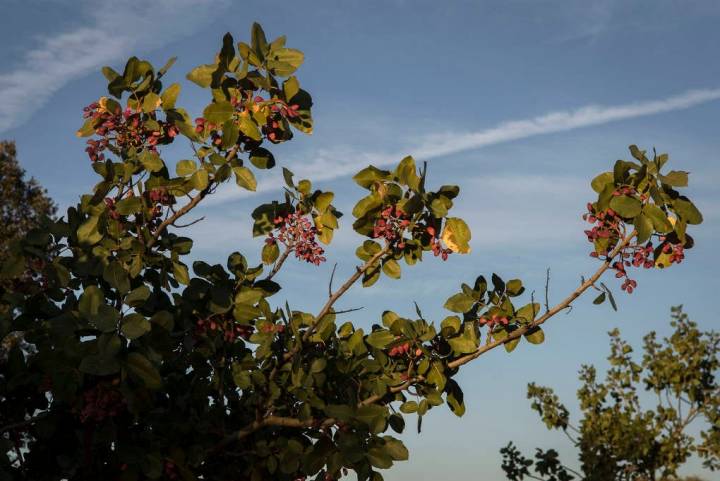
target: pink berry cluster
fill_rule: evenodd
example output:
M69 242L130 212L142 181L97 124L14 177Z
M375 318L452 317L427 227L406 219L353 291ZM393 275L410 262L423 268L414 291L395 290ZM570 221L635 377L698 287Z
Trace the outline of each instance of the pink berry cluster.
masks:
M289 105L278 98L266 99L260 96L253 96L253 91L244 91L240 97L234 97L229 101L240 116L247 116L261 110L265 115L266 121L261 127L262 133L268 140L274 143L279 143L289 138L289 132L282 129L285 119L299 117L299 106L295 104ZM222 138L219 126L200 116L195 121L195 131L200 134L209 133L212 145L218 146L222 144ZM253 144L257 142L241 133L238 143Z
M317 229L308 218L299 212L295 212L284 216L279 216L273 220L277 230L277 235L271 232L265 242L271 245L279 242L292 250L297 258L313 264L317 266L326 260L324 256L324 250L316 241Z
M283 333L285 329L285 325L281 324L266 324L261 327L260 331L264 333Z
M407 356L414 357L418 357L422 356L423 352L418 346L415 350L411 352L411 346L410 342L405 342L391 348L387 354L391 357L402 357Z
M402 250L405 246L403 233L410 223L410 220L403 210L396 206L390 205L381 211L380 216L375 223L372 234L372 238L383 238L390 245Z
M630 294L637 288L637 281L629 278L626 268L631 266L637 268L641 267L648 269L655 267L655 258L659 253L667 254L670 264L683 262L684 256L684 249L682 243L671 243L666 236L659 236L659 247L655 247L652 241L648 241L645 245L629 245L620 252L619 259L610 266L616 271L615 276L619 279L624 279L621 289ZM596 225L591 229L584 231L589 241L593 242L601 237L610 239L607 250L599 253L595 251L591 252L590 256L607 260L608 251L617 243L622 235L621 218L611 209L601 212L597 212L591 203L588 203L588 213L583 215L583 219ZM631 187L620 188L615 195L627 195L636 192Z
M598 239L603 238L611 239L608 249L612 247L622 235L621 224L622 220L613 210L609 208L604 211L596 212L595 207L590 203L587 204L588 213L583 215L583 219L592 224L595 224L592 229L584 231L587 236L589 242L593 242ZM598 257L598 252L593 252L590 256ZM606 255L607 251L599 254Z
M158 144L170 144L180 131L174 124L159 120L153 120L160 127L156 130L147 129L142 117L142 111L126 108L123 112L119 106L112 112L98 102L94 102L83 109L83 118L90 118L95 120L95 134L101 137L100 139L91 139L87 141L87 146L85 150L92 162L105 160L104 150L108 149L121 151L133 147L137 149L147 149L155 152Z
M492 332L492 331L496 325L507 326L509 322L508 318L504 316L494 315L488 317L483 316L478 319L479 326L488 326L488 332Z
M441 257L443 261L447 260L449 255L452 254L452 250L448 248L443 248L439 239L438 240L436 229L432 226L427 226L426 231L430 236L430 239L432 251L435 257Z
M231 343L240 338L247 340L252 334L254 330L253 326L236 324L234 320L225 316L212 316L205 319L200 319L196 321L195 332L196 337L211 334L217 334L221 336L225 342Z
M178 472L177 467L174 462L170 460L165 460L163 467L164 474L168 479L173 480L180 479L180 476Z
M98 383L97 385L84 391L82 398L82 407L79 413L79 418L82 423L93 422L101 422L106 419L115 417L122 413L125 408L126 404L125 400L120 392L113 388Z

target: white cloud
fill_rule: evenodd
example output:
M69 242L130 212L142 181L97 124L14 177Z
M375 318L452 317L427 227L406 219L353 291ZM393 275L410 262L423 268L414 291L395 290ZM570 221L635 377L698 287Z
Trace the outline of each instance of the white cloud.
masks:
M547 134L573 130L580 128L684 109L720 99L720 88L689 91L663 99L612 106L589 105L575 110L553 112L534 118L504 122L492 128L474 132L456 132L427 136L425 141L415 145L409 145L400 152L364 152L348 147L340 147L332 149L322 149L313 154L313 158L295 162L290 166L299 177L305 177L315 181L327 180L351 174L369 164L385 166L394 164L406 155L411 154L419 161L439 158L496 144ZM225 189L210 199L208 203L217 203L245 196L247 192ZM258 190L268 192L278 187L275 180L260 183Z
M26 52L18 65L13 71L0 73L0 132L17 126L27 120L59 90L69 82L98 69L102 65L119 60L134 53L140 54L159 47L182 36L191 33L221 12L227 1L197 0L158 0L151 2L136 0L121 2L104 0L80 2L80 10L76 15L87 19L82 26L70 31L62 32L40 38L36 47ZM77 4L69 5L68 9L77 8Z

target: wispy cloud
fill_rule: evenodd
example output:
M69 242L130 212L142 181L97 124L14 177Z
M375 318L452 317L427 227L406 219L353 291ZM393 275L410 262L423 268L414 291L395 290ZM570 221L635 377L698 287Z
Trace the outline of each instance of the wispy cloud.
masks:
M82 26L75 29L41 37L34 49L27 50L14 70L0 74L0 132L16 127L27 120L59 90L69 82L95 70L100 66L120 59L134 53L142 54L190 33L203 26L210 19L220 14L227 1L195 0L157 0L153 2L134 0L123 2L104 0L68 3L68 10L80 9L73 13L84 20Z
M418 160L430 160L506 142L547 134L561 132L618 121L685 109L720 99L720 88L689 91L663 99L612 106L589 105L574 110L553 112L533 118L504 122L492 128L474 132L456 132L426 136L424 141L415 145L409 144L399 152L364 152L348 147L340 147L332 149L322 149L313 153L312 159L303 159L291 165L297 175L317 181L327 180L352 174L366 165L385 166L398 162L403 156L411 154ZM220 191L209 203L221 202L248 195L244 192L233 189ZM277 187L276 182L268 180L259 184L259 191L270 191Z

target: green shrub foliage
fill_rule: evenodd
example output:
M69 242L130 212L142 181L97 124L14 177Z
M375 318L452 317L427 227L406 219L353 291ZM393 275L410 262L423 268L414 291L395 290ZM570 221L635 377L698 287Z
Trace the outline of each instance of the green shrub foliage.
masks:
M579 452L580 473L560 463L557 451L537 449L534 460L527 458L511 443L501 450L504 470L509 480L540 479L550 481L567 481L573 479L591 481L676 479L678 469L694 454L703 460L703 465L710 470L720 469L720 385L716 382L720 369L720 334L713 331L702 332L679 307L673 309L671 324L675 331L661 342L654 331L644 337L644 352L640 360L633 357L633 348L621 338L617 329L610 332L611 346L608 369L604 381L600 381L595 366L583 366L580 372L581 387L578 396L582 418L577 426L571 423L569 412L550 388L529 384L528 397L547 428L565 431Z
M225 265L186 262L194 241L180 234L187 215L223 183L234 180L240 189L256 190L255 171L277 165L271 147L313 130L312 100L295 75L304 54L286 46L284 36L269 42L259 25L253 25L250 43L236 43L228 33L214 62L194 68L186 77L211 95L201 117L194 119L179 105L180 84L164 82L172 60L160 70L133 56L121 72L105 67L109 94L84 108L85 122L77 134L87 138L87 153L99 183L57 222L48 222L15 245L0 269L1 335L22 331L33 349L12 348L1 372L0 468L6 479L34 479L333 480L353 470L361 480L382 480L381 470L409 457L406 447L390 432L402 433L408 413L420 422L429 410L446 403L456 415L464 414L463 392L454 378L460 366L501 344L512 351L523 338L536 345L545 337L540 325L588 289L610 290L595 283L615 262L632 262L637 251L657 264L679 262L679 252L693 244L685 228L702 220L692 203L674 189L685 185L686 173L659 174L668 156L647 157L633 146L634 162L621 161L592 182L599 199L591 205L597 235L592 240L601 266L565 302L544 311L533 300L518 302L525 289L519 279L479 278L446 301L451 314L436 324L422 317L406 318L388 310L370 330L356 327L334 308L337 300L356 283L369 288L382 276L400 278L402 270L430 257L439 259L470 252L471 233L464 220L450 215L458 186L429 187L425 169L408 156L390 171L368 166L353 178L367 193L352 209L352 227L363 239L356 251L360 264L313 312L300 312L280 301L278 276L288 259L318 265L343 215L333 206L333 196L282 168L285 196L252 212L252 233L262 239L255 254L230 253ZM192 146L187 157L169 165L162 148L181 139ZM657 243L645 256L648 242Z

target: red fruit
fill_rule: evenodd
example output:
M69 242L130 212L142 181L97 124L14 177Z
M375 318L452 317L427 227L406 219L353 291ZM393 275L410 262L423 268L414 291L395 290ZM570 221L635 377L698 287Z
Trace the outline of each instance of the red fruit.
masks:
M419 357L422 356L423 352L420 348L417 348L415 352L415 357Z

